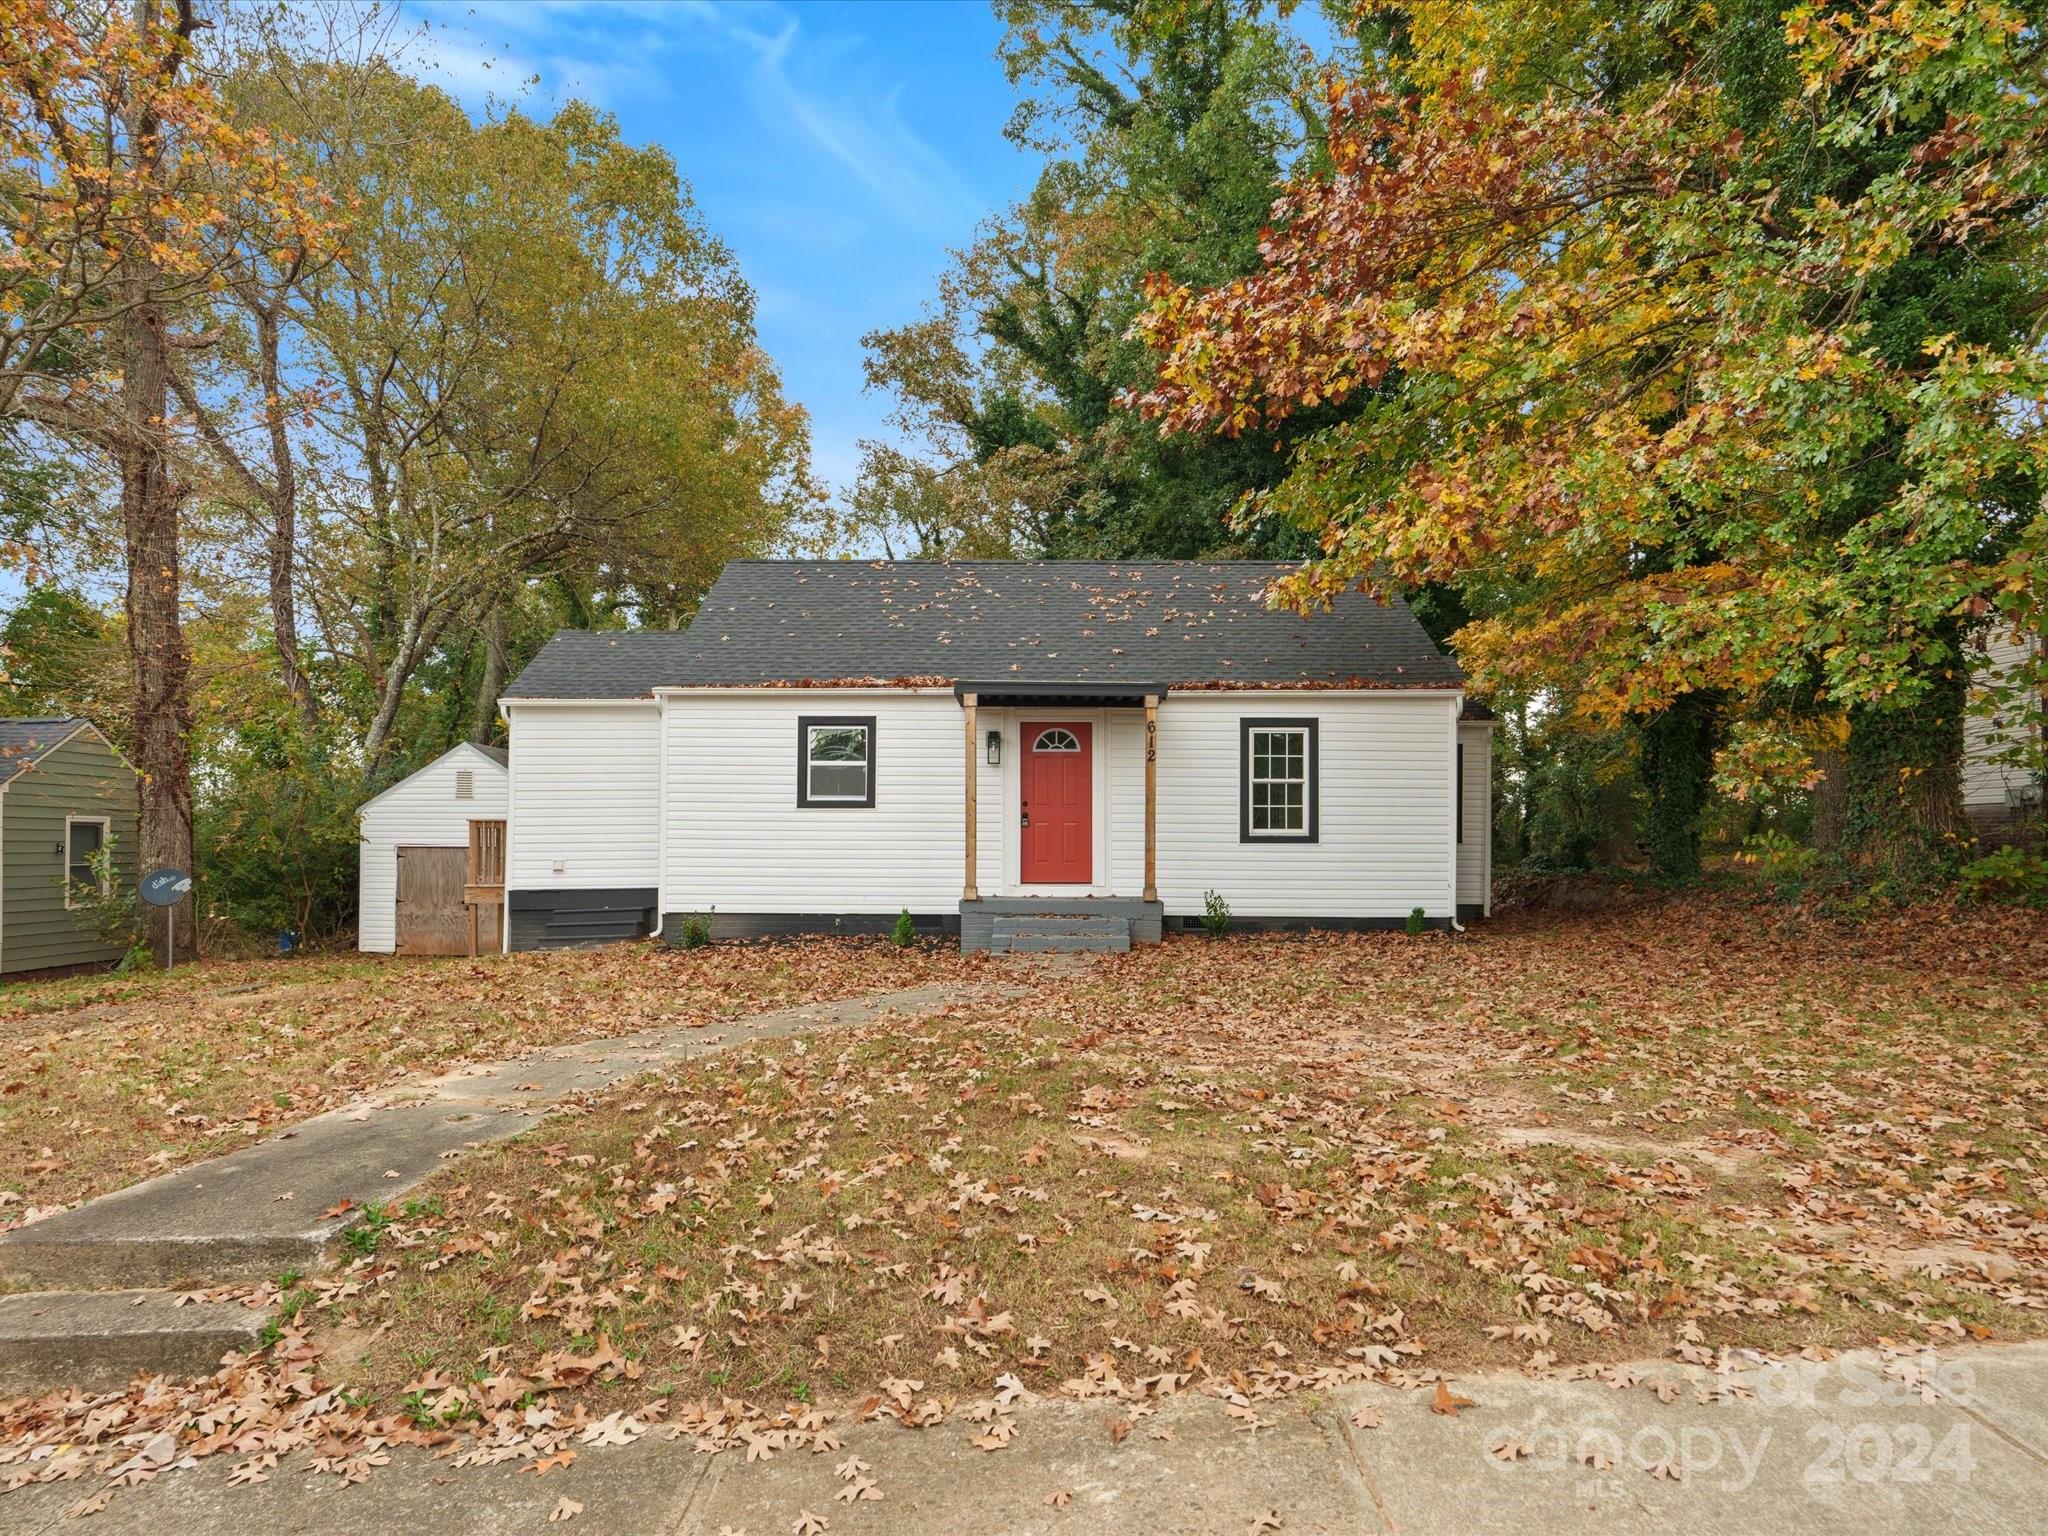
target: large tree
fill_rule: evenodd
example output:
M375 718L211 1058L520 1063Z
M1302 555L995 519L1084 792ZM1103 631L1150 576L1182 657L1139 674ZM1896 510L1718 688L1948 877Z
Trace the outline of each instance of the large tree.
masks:
M0 220L8 242L0 263L0 419L103 458L116 469L125 566L127 634L135 685L126 745L139 775L141 864L192 865L189 659L183 626L180 535L190 489L173 444L172 379L178 349L199 339L181 327L220 276L224 231L241 247L303 252L323 236L322 206L263 137L238 126L191 64L200 19L191 0L135 0L132 8L80 0L0 0ZM190 903L178 909L182 942L191 945Z
M264 543L279 667L309 708L312 690L294 656L303 605L343 716L359 722L363 778L377 780L392 755L419 670L452 638L482 664L465 682L461 734L487 738L514 655L510 638L531 580L616 596L640 622L674 622L727 559L770 542L806 490L805 427L753 335L753 298L727 251L705 231L667 154L622 143L614 121L573 101L544 122L515 111L481 122L377 56L350 61L270 47L230 87L246 117L270 125L348 215L338 255L292 268L237 258L219 297L224 342L182 391L202 429L219 502L252 508Z
M1199 285L1253 271L1275 179L1322 136L1313 69L1279 22L1290 6L1247 0L998 0L1007 31L999 55L1023 97L1008 134L1048 160L1024 204L986 226L945 276L934 304L918 322L869 335L869 386L895 394L907 447L871 445L856 506L865 523L907 527L912 543L934 550L1008 548L1066 556L1181 556L1294 542L1285 528L1245 542L1228 529L1224 516L1245 489L1272 483L1285 466L1274 445L1297 428L1235 440L1173 438L1115 404L1121 392L1146 381L1151 362L1130 329L1151 271Z
M2048 123L2038 109L2039 19L2001 6L1741 7L1691 17L1686 38L1658 37L1596 7L1517 7L1480 3L1406 6L1396 71L1332 90L1331 171L1295 179L1277 205L1258 276L1205 290L1161 278L1145 326L1162 362L1144 408L1172 426L1244 434L1377 391L1364 410L1302 443L1286 480L1252 508L1313 532L1322 552L1286 594L1305 604L1350 584L1481 583L1505 601L1459 633L1460 654L1484 685L1552 693L1597 720L1657 715L1687 697L1848 713L1851 833L1861 854L1909 874L1956 833L1962 624L1989 612L2017 625L2041 623L2044 280L2037 220L2048 183ZM1696 761L1702 743L1674 729L1656 755Z

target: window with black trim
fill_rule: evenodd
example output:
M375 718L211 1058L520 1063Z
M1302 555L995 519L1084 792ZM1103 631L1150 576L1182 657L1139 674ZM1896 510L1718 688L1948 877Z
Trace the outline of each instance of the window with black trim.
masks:
M873 807L875 717L798 717L798 806L803 807Z
M1318 721L1312 718L1290 719L1241 719L1240 841L1316 841L1318 837Z

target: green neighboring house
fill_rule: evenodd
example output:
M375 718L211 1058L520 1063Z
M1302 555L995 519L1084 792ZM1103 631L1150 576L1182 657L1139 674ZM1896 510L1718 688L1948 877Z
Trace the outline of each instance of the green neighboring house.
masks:
M134 770L93 724L81 718L0 719L0 975L112 962L122 958L123 945L103 939L74 905L68 880L86 884L96 878L90 861L101 847L113 844L117 883L132 891L136 878L137 789Z

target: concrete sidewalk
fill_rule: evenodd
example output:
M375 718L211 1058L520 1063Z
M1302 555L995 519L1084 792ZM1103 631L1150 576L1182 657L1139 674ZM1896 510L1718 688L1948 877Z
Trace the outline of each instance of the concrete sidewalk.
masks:
M169 1536L261 1529L274 1535L432 1530L453 1535L562 1529L566 1536L784 1536L810 1511L833 1536L1150 1536L1154 1533L1319 1536L1539 1536L1591 1528L1669 1530L1715 1536L1921 1536L1946 1529L2018 1536L2048 1524L2048 1344L1977 1348L1890 1364L1871 1353L1718 1376L1661 1362L1644 1365L1635 1387L1474 1375L1456 1384L1475 1404L1452 1417L1430 1412L1428 1395L1367 1386L1261 1405L1254 1424L1199 1396L1169 1401L1114 1442L1107 1425L1128 1411L1113 1403L1019 1402L1009 1448L982 1452L959 1416L924 1431L873 1423L844 1426L835 1451L786 1450L751 1464L736 1450L708 1457L660 1427L622 1449L584 1449L572 1465L542 1477L504 1467L471 1470L405 1453L358 1486L303 1474L295 1457L261 1485L227 1488L228 1457L115 1493L87 1530ZM68 1509L105 1486L82 1483L29 1487L0 1497L0 1532L44 1532L69 1526ZM842 1500L855 1479L872 1483L880 1498ZM866 1463L850 1480L847 1457Z
M247 1348L263 1318L227 1302L172 1307L169 1293L320 1271L366 1206L398 1200L463 1150L509 1138L539 1123L553 1107L659 1068L745 1044L939 1010L958 993L953 985L935 985L806 1005L713 1023L552 1048L395 1087L313 1119L247 1148L154 1178L0 1236L0 1278L25 1290L0 1298L0 1393L53 1385L112 1386L141 1369L205 1375L228 1347Z

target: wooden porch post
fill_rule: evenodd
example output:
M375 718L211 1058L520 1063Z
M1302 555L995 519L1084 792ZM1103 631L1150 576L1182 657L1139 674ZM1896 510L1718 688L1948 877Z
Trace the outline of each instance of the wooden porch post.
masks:
M1157 752L1158 695L1147 695L1145 699L1145 797L1144 820L1144 876L1143 899L1148 902L1157 901L1156 871Z
M977 876L978 797L977 712L978 696L971 692L963 695L965 740L965 855L963 900L970 901L978 900Z

